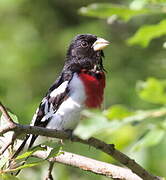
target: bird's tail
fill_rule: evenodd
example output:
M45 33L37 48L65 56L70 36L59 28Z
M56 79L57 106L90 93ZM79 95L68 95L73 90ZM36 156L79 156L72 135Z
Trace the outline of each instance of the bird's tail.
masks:
M28 139L29 139L30 135L26 135L26 137L21 144L14 154L12 155L11 159L13 159L17 157L24 148Z
M38 136L34 135L26 135L25 139L23 141L19 147L13 155L12 154L11 160L15 159L20 153L24 148L27 143L28 140L30 140L27 150L29 150L32 146L34 143L34 142ZM30 156L26 157L24 161L21 165L24 165L28 159L29 157ZM18 170L15 174L16 177L20 172L22 170ZM9 165L10 167L10 162Z
M16 158L24 148L27 142L30 137L30 135L26 135L25 139L23 141L19 147L14 154L13 154L11 158L11 163L12 161L12 160ZM19 170L13 175L17 176L20 172L22 170ZM29 158L24 159L26 160L20 165L24 165L25 163L25 161ZM9 163L9 168L10 166L10 161ZM28 148L29 150L29 147Z

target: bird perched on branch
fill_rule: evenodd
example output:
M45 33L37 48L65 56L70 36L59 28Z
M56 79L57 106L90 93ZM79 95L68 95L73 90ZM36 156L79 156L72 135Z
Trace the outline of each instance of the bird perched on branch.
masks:
M102 102L105 85L105 73L102 61L103 56L104 58L103 48L109 45L109 42L105 40L94 35L88 34L82 34L76 36L72 41L68 49L67 53L64 67L59 77L53 84L48 91L46 95L41 102L33 118L31 125L36 126L59 130L68 130L72 132L78 124L80 116L80 113L84 107L93 108L101 107L100 106ZM26 139L23 142L20 147L16 152L17 155L22 149L25 146L27 139L29 142L28 148L32 147L33 144L37 137L38 136L32 135L27 135Z

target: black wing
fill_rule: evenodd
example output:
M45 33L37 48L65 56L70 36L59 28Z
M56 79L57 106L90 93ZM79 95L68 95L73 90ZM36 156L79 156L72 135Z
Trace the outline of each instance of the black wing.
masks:
M50 118L45 118L45 115L51 111L53 110L55 113L59 107L64 100L68 97L69 90L68 85L72 77L73 76L71 72L65 72L67 73L62 73L62 74L53 84L48 91L46 95L43 99L39 106L39 107L36 112L36 113L33 118L32 123L31 125L35 126L46 127L50 120ZM55 96L51 96L51 92L52 93L58 89L63 83L65 83L64 90L60 93ZM38 136L33 135L31 138L31 140L28 148L32 147L33 144L37 137Z
M46 123L43 118L50 110L50 106L52 103L55 113L56 111L63 101L68 93L69 89L68 90L68 86L64 86L64 90L60 93L58 93L58 95L51 97L51 93L54 91L56 91L64 82L68 82L65 84L68 84L72 78L73 74L71 71L66 71L68 72L63 72L53 84L49 89L39 106L39 107L33 117L31 125L45 127L47 125L47 121L46 119Z
M60 85L65 82L69 83L72 78L73 75L72 72L64 72L66 73L62 73L59 77L53 84L48 91L45 97L44 97L37 110L33 117L31 125L35 126L46 127L49 121L49 118L44 118L46 114L50 111L50 109L51 103L54 110L55 112L67 96L68 96L69 90L68 86L67 85L63 92L54 97L50 96L53 91L57 89ZM28 150L31 147L38 136L36 135L27 135L25 139L17 150L12 157L14 158L15 157L21 152L25 145L28 139L30 138L30 142L28 146Z

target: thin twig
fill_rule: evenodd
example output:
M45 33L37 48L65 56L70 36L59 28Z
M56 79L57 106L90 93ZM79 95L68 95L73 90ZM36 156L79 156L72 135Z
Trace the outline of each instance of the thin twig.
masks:
M4 117L9 124L15 124L11 117L9 115L6 109L0 101L0 110L2 113Z
M47 176L45 180L53 180L52 171L54 166L54 162L52 161L50 161L49 164L48 172ZM46 156L45 158L47 158Z

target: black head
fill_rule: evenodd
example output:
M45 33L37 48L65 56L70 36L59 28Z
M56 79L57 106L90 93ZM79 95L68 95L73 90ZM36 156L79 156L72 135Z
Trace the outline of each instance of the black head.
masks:
M103 70L102 59L103 56L104 58L104 54L102 50L105 47L109 44L109 42L103 39L91 34L79 34L81 35L77 35L72 41L67 52L67 56L65 65L65 69L71 70L74 71L79 71L82 69L92 69L95 67L96 67L101 70Z

